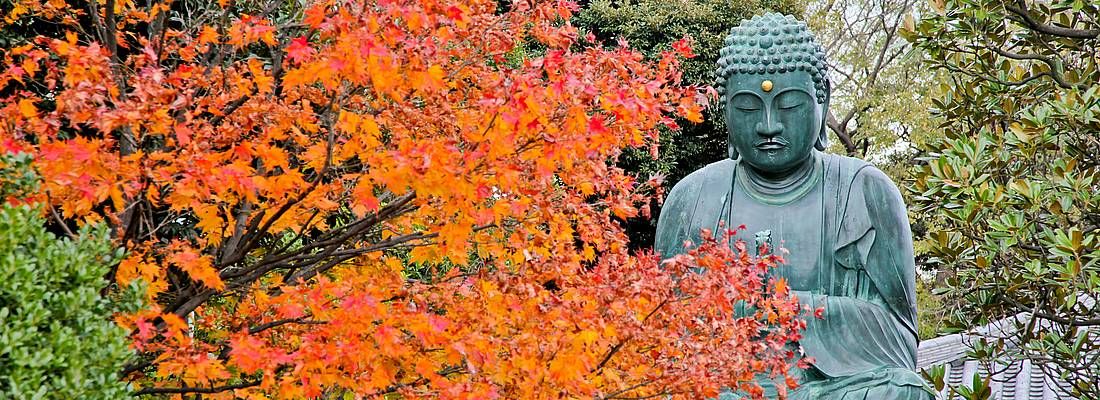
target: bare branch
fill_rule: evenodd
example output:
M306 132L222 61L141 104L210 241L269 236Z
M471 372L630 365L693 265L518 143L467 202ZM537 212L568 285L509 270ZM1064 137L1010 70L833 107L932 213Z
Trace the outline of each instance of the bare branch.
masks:
M856 146L851 137L848 133L845 125L842 126L830 109L827 116L826 123L830 130L832 130L845 148L847 153L854 154Z
M327 321L310 320L310 315L301 317L277 320L255 326L249 328L248 333L251 334L255 334L280 326L290 324L319 325L326 324Z
M1032 17L1023 0L1016 0L1016 6L1006 3L1004 6L1006 10L1020 17L1025 24L1030 28L1038 32L1055 36L1078 39L1094 39L1100 36L1100 29L1076 29L1068 28L1042 23L1036 20Z
M1075 84L1067 81L1063 74L1063 64L1061 60L1037 54L1023 54L1012 52L991 44L987 44L987 48L1004 57L1016 60L1034 60L1044 62L1050 69L1048 75L1061 87L1066 89L1079 88L1086 88L1088 85L1080 84Z
M220 386L204 387L179 387L171 388L167 387L151 388L146 388L133 393L133 396L139 396L155 394L187 394L191 393L198 394L211 394L257 386L263 381L257 380L255 381L248 381L236 384Z

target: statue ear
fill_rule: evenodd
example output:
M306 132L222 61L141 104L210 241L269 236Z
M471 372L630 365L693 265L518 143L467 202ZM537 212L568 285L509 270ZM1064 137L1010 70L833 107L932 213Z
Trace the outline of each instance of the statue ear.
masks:
M730 107L723 94L723 100L722 102L723 106L721 111L723 116L723 121L725 122L727 133L728 155L731 160L736 160L739 158L739 154L734 144L734 141L732 135L732 128L730 112Z
M821 123L821 127L818 138L814 147L820 151L824 151L828 146L828 134L827 124L828 114L831 92L831 84L827 78L825 81L825 101L823 107L823 113Z

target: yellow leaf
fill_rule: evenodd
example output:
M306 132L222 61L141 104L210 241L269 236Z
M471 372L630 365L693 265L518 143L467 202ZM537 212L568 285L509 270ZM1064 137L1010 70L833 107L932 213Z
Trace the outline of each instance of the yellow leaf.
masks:
M937 13L941 15L945 15L946 5L945 0L930 0L929 2L932 7Z
M580 347L584 346L589 345L596 342L599 337L598 333L594 331L590 330L583 330L575 336L573 341L574 345Z
M109 191L109 195L111 199L112 203L116 210L121 210L125 208L125 203L123 198L123 194L118 186L112 186Z
M173 265L186 273L194 280L202 283L207 287L218 290L223 290L225 286L213 264L210 256L206 255L200 255L192 249L184 249L170 256L169 261Z
M438 65L434 65L428 68L428 74L430 78L431 87L436 88L443 86L444 75L444 70Z
M207 204L204 204L194 207L194 212L198 220L196 227L203 231L208 237L212 244L216 244L220 242L222 234L222 229L224 222L222 218L219 214L219 208L215 205Z
M775 286L775 291L778 293L783 294L787 292L788 288L787 282L784 278L780 278L776 281Z
M381 131L379 126L372 116L366 116L360 120L360 128L365 135L364 140L367 147L376 147L380 146Z
M1015 123L1010 124L1009 129L1016 137L1019 141L1026 143L1030 142L1032 135L1019 123Z
M906 14L903 20L902 29L907 32L914 32L916 28L915 27L915 20L912 14Z
M590 261L594 259L595 257L595 252L592 246L586 244L583 248L582 255L582 259L586 261Z
M590 195L594 193L594 185L590 182L582 182L581 184L580 182L578 189L580 190L581 194L586 196Z
M436 258L435 249L429 246L419 246L414 248L410 253L409 258L410 263L421 263L434 261Z
M153 282L157 277L159 270L158 266L155 264L148 263L138 257L128 257L119 263L116 275L116 279L122 286L126 286L135 279L141 278L148 282Z
M34 118L37 114L37 110L35 106L33 101L29 99L23 99L18 102L18 105L20 112L24 118Z

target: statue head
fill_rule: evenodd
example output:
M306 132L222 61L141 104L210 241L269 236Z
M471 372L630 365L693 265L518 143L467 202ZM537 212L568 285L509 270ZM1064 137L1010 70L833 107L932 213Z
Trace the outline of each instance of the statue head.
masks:
M772 173L788 171L803 163L812 153L813 149L824 150L827 143L825 118L827 114L830 92L824 53L804 24L790 16L771 13L746 20L732 30L725 40L718 63L716 87L724 106L723 112L729 134L730 158L740 158L757 170Z

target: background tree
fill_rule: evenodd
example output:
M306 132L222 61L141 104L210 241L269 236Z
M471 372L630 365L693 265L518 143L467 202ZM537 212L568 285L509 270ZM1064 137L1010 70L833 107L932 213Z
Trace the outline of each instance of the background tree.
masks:
M899 35L899 26L924 3L913 0L868 1L864 0L829 0L808 3L806 16L827 55L833 92L827 124L836 139L839 150L850 156L876 158L882 164L893 156L903 157L911 154L909 145L922 139L913 135L931 131L933 119L923 111L931 105L927 94L938 78L922 65L920 54L913 51L913 46Z
M731 2L724 0L645 0L637 1L597 0L589 3L578 15L577 24L582 30L592 33L600 42L612 43L621 39L650 58L656 58L680 39L690 36L693 52L696 56L684 61L681 69L685 83L707 87L714 82L718 56L725 37L741 20L770 11L800 16L804 6L802 0L759 0ZM626 151L619 161L619 165L632 174L645 179L654 175L663 181L663 187L669 188L688 174L708 164L728 157L727 134L723 120L715 111L716 107L708 107L704 112L705 118L701 121L676 120L680 129L663 129L660 134L660 150L656 157L644 149ZM659 202L655 201L651 206L655 209L650 215L630 219L627 226L632 248L652 248L656 227L656 217L659 213Z
M401 396L434 398L713 397L722 386L751 390L754 374L775 372L781 381L795 355L784 347L804 325L783 284L764 280L776 257L757 259L713 240L696 253L659 266L654 255L629 255L623 230L614 222L646 212L649 187L614 165L624 148L654 146L658 127L672 125L673 116L699 121L698 92L681 84L678 60L691 54L685 45L648 60L626 47L577 46L572 2L518 2L502 10L496 1L277 1L71 2L16 1L4 21L11 24L30 18L53 30L0 50L6 66L0 73L0 147L34 153L49 216L59 231L102 220L128 255L109 275L122 286L145 282L153 307L119 316L140 356L122 371L142 395L197 394L205 398L321 398ZM756 305L756 315L734 319L730 307L739 300ZM523 46L539 46L538 56L522 56ZM686 274L702 266L708 273Z
M112 312L136 310L140 304L136 286L105 299L100 294L109 283L102 278L120 258L121 252L115 250L104 226L86 226L69 238L59 238L46 231L40 205L19 202L33 195L37 178L30 169L30 155L0 154L0 199L5 199L0 206L0 286L0 317L4 326L0 334L0 397L8 399L125 398L130 390L119 378L119 372L132 353L127 344L126 331L110 321Z
M1004 323L1013 329L1011 337L986 339L976 344L974 355L991 361L1001 357L1032 359L1050 375L1062 377L1069 386L1064 388L1077 398L1100 399L1100 344L1095 333L1100 325L1100 263L1100 201L1097 181L1100 170L1100 97L1098 65L1100 61L1100 1L1037 1L933 0L933 9L906 31L928 54L931 66L949 73L951 82L940 86L934 108L942 119L942 139L934 142L924 163L915 171L914 194L917 207L932 224L932 260L945 274L946 309L952 310L956 330L1009 318Z

